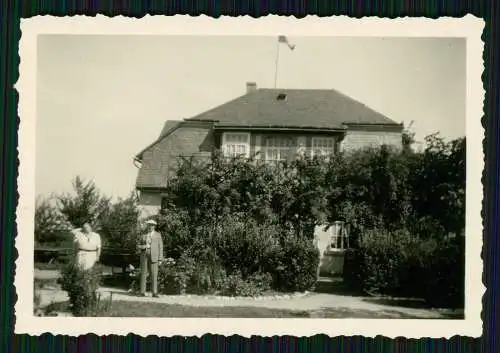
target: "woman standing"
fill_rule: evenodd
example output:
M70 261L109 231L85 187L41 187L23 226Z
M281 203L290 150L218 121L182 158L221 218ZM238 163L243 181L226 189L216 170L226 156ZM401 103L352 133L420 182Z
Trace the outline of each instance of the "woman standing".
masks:
M80 268L84 270L88 270L92 268L100 258L101 250L101 239L100 235L93 231L89 223L85 222L81 229L77 229L73 231L74 235L74 242L76 253L76 263Z

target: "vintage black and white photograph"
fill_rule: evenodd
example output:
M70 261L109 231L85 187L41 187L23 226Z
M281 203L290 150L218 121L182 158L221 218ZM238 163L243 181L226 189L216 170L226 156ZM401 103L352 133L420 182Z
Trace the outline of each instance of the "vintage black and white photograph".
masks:
M69 320L88 317L86 332L102 318L120 318L124 320L159 319L252 319L257 329L261 319L302 319L301 325L344 325L340 319L357 319L346 325L403 326L408 322L424 329L428 323L459 326L471 316L471 284L481 285L482 267L473 268L479 259L482 242L481 213L482 133L481 126L482 104L480 80L481 67L470 77L471 61L480 62L482 51L470 53L471 42L463 35L423 35L370 34L369 24L359 27L366 35L316 34L283 25L270 33L213 34L102 33L79 33L41 33L36 37L32 105L31 142L31 152L32 167L31 221L31 234L18 233L33 251L16 265L29 266L26 288L33 288L32 320ZM471 184L480 193L469 200ZM472 93L480 99L471 104Z

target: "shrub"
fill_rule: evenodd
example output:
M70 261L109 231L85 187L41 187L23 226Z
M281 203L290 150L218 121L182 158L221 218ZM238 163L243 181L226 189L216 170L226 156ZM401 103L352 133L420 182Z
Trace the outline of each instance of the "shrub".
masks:
M352 289L370 294L380 294L398 297L413 297L425 299L429 305L441 307L463 307L465 264L463 244L459 244L455 240L447 241L437 241L435 237L425 238L418 237L405 230L390 231L384 230L374 230L366 233L361 240L359 249L347 252L344 269L344 280L346 285Z
M256 273L244 279L240 271L236 271L225 279L221 293L221 294L225 295L234 296L239 296L254 297L263 294L271 289L272 280L272 276L268 273Z
M59 282L62 289L68 293L71 311L74 316L96 316L102 311L102 307L99 296L97 292L100 282L102 273L102 269L98 265L89 270L81 270L75 263L71 263L63 268Z
M282 240L281 248L277 258L275 271L274 288L285 291L303 291L313 289L317 279L317 274L319 262L319 250L309 238L302 238L291 235Z
M183 294L189 291L190 287L189 286L191 279L193 276L196 269L196 260L188 253L184 253L178 260L175 266L162 266L162 275L166 276L163 282L163 287L164 292L169 290L165 287L170 285L173 291L177 293Z
M159 273L159 292L162 294L216 294L236 296L256 296L261 294L270 290L272 282L272 276L267 273L255 273L245 279L242 275L240 271L235 271L231 274L227 275L225 270L220 264L206 264L198 262L187 252L181 257L177 263L165 263L160 266Z
M158 231L162 234L166 256L176 259L180 257L184 251L192 245L193 239L189 226L190 224L187 212L181 209L163 209L157 217L158 227Z
M441 242L432 254L427 265L427 274L424 289L424 299L431 305L435 307L444 307L463 308L465 297L465 245L462 239L458 240L454 239Z
M421 296L423 292L422 282L425 275L425 263L427 263L436 244L431 240L423 240L413 236L406 230L389 231L380 229L366 232L360 241L356 254L348 254L347 259L347 265L344 274L347 284L353 285L366 293L381 294L396 296Z
M159 293L168 295L183 294L201 294L214 293L221 290L223 287L226 275L224 270L219 264L208 264L200 261L192 255L191 251L186 250L176 262L173 258L169 258L159 266L158 279L158 287ZM131 290L135 292L139 291L140 283L140 269L131 274L132 277ZM147 281L147 286L151 285L149 275Z
M159 293L164 294L177 294L182 293L185 288L185 286L178 282L177 278L178 278L175 266L175 263L167 262L163 263L159 266L158 277L158 289ZM138 277L137 288L139 283L140 277ZM140 271L137 275L140 276Z
M317 267L319 263L319 252L310 239L296 236L293 232L284 232L275 224L259 224L254 220L234 215L222 218L219 223L206 224L196 227L187 247L173 264L162 264L159 271L159 291L165 294L204 293L223 293L231 295L255 296L271 289L291 291L304 291L312 288L317 280Z
M363 253L358 249L348 249L345 253L343 271L343 282L346 287L353 293L363 294L365 291L363 280L364 276L363 269Z
M212 294L219 293L223 289L227 273L218 260L214 259L211 261L197 261L193 268L192 274L188 281L188 293L205 294Z
M256 273L273 271L275 263L275 259L279 246L280 229L277 225L269 224L268 223L259 225L257 222L251 219L240 219L233 216L231 217L225 217L217 226L215 230L207 229L207 227L200 227L201 235L213 233L213 244L208 244L208 246L212 246L222 265L229 274L239 271L244 278L252 275Z

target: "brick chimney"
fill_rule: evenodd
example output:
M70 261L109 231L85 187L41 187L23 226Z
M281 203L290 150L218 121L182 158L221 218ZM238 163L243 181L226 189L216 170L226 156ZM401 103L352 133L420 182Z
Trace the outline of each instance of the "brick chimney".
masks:
M257 90L257 84L254 82L247 82L246 84L246 88L247 94L253 92Z

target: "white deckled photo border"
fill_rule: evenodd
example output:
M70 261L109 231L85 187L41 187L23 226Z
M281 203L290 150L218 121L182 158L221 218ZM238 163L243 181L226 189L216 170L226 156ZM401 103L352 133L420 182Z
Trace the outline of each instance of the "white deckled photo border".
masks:
M486 289L482 283L483 263L481 257L483 228L482 217L483 187L481 180L484 167L483 141L484 131L482 124L484 91L482 81L484 44L481 39L484 21L471 15L460 18L442 18L438 19L414 18L382 19L377 17L354 19L345 16L325 18L311 16L301 19L291 17L269 16L255 19L248 16L239 18L223 17L216 19L205 17L178 16L148 16L141 19L121 17L109 18L104 16L90 17L79 16L71 17L40 16L21 20L22 36L20 42L20 78L16 85L19 95L19 163L16 249L19 255L16 261L15 285L17 294L15 333L37 335L48 333L75 336L90 333L99 335L126 334L169 336L200 336L206 333L228 335L236 334L248 337L252 335L269 336L278 335L311 336L317 334L373 337L377 336L418 338L422 337L447 338L457 335L476 337L482 335L482 297ZM464 320L362 319L271 319L205 318L105 318L37 317L33 316L33 271L36 149L37 37L42 34L107 35L244 35L275 36L284 33L291 36L398 37L466 37L467 100L466 106L467 167L466 210L466 295Z

